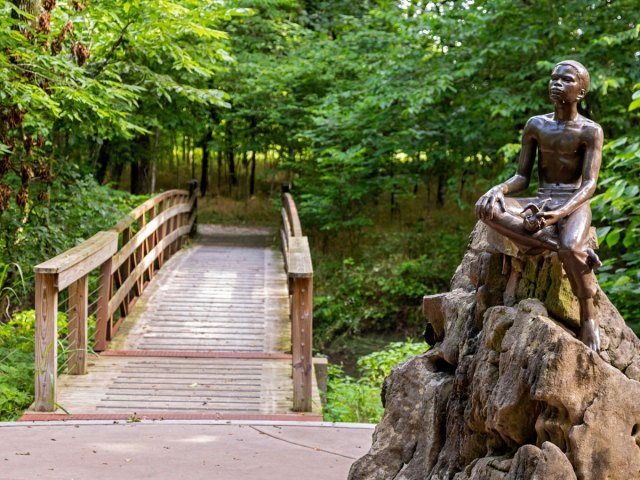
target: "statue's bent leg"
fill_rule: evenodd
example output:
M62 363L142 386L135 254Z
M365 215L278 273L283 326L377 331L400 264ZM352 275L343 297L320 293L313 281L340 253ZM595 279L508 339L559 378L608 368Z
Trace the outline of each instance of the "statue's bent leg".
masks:
M593 350L598 351L600 347L599 328L598 320L595 316L593 300L597 290L597 282L589 261L588 238L591 221L591 211L587 203L559 223L559 234L560 242L558 253L571 284L572 290L579 300L580 306L580 339Z
M485 218L481 220L490 227L513 241L525 250L525 252L532 250L546 250L557 251L559 246L558 240L556 236L547 230L543 230L533 233L524 228L523 220L523 216L520 214L525 205L538 200L535 198L515 198L505 197L506 208L504 212L499 204L494 205L492 218Z

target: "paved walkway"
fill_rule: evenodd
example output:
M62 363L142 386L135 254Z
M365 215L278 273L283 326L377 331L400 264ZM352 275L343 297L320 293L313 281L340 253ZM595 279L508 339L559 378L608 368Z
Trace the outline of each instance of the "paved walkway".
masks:
M206 422L166 421L130 423L128 422L40 422L0 423L0 480L47 480L98 479L138 480L142 479L237 480L253 479L262 480L331 480L346 479L350 466L354 460L367 452L371 444L373 425L284 422Z

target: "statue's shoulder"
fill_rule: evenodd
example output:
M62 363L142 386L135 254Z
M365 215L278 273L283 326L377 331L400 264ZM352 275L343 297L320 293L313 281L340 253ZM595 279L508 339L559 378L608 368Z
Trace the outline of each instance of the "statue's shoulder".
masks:
M548 114L538 115L529 118L525 126L525 132L536 132L543 128L546 123L553 119L553 113Z
M600 125L594 121L581 115L580 116L580 120L583 128L587 129L598 130L602 130Z
M583 133L590 137L602 137L603 135L602 127L596 122L581 115L580 114L580 118L581 128Z

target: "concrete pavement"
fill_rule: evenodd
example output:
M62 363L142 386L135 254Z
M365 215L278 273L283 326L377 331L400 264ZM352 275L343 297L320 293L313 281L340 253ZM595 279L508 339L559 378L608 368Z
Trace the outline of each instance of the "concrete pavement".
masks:
M57 422L28 422L0 423L0 480L114 479L123 480L157 479L222 480L286 480L290 479L317 480L346 479L350 464L369 450L374 425L365 424L338 424L307 422L177 421L165 420L130 423L123 421Z

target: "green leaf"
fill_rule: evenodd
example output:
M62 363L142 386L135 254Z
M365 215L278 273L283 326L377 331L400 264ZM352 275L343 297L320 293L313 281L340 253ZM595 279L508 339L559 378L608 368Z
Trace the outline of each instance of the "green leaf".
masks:
M610 226L604 226L606 227L601 227L596 229L598 240L601 244L605 239L606 235L611 231L612 227Z
M631 283L631 278L625 275L623 275L616 280L613 285L615 287L619 287L628 284L630 281Z
M632 228L628 228L625 232L625 234L623 240L623 244L625 248L629 249L640 240L636 237L636 231Z
M609 247L613 247L614 246L618 243L620 239L621 229L617 228L616 228L609 233L606 238L606 242Z

